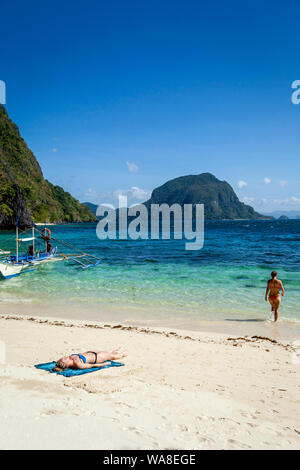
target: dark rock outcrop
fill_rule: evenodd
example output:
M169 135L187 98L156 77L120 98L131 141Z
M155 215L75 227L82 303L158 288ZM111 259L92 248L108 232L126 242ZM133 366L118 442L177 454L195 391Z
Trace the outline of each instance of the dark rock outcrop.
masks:
M13 185L12 189L15 193L11 201L11 209L12 213L8 214L2 213L0 211L0 226L7 228L11 228L15 227L16 223L16 218L18 218L18 222L20 227L27 227L31 225L31 217L29 212L27 208L25 196L21 190L17 185Z

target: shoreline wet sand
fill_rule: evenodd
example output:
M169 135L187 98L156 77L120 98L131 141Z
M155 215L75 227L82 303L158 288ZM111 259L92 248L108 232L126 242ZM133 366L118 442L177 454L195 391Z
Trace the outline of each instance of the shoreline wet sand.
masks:
M292 341L300 340L300 322L287 319L279 312L279 322L268 321L267 314L264 319L259 316L255 318L243 314L238 317L229 315L223 320L207 320L189 315L185 317L183 312L173 311L167 307L160 311L133 306L132 307L115 305L86 305L66 303L62 305L54 302L46 305L24 303L2 302L0 306L0 315L32 316L40 318L57 318L65 321L69 320L106 323L121 324L129 326L175 329L199 332L217 333L230 335L249 336L255 335L268 337L278 340Z

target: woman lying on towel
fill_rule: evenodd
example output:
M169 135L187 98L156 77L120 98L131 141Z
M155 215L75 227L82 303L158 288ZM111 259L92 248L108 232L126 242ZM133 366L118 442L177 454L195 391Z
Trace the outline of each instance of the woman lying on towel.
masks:
M74 354L60 358L56 363L53 371L62 371L69 368L76 369L85 369L104 366L110 363L105 361L112 361L120 359L127 356L126 352L121 351L119 347L110 351L88 351L82 354Z

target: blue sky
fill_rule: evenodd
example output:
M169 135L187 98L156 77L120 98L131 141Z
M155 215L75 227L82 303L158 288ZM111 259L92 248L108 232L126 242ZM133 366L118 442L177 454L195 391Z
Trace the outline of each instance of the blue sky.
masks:
M155 1L144 2L138 1L30 1L1 5L0 79L5 81L7 89L7 109L11 118L18 124L24 138L38 159L47 179L62 186L82 201L101 202L114 202L117 193L129 194L131 202L145 200L152 189L174 177L209 172L230 183L240 198L262 211L281 209L300 209L300 106L291 103L292 82L300 78L299 30L300 22L300 7L298 2L245 2Z

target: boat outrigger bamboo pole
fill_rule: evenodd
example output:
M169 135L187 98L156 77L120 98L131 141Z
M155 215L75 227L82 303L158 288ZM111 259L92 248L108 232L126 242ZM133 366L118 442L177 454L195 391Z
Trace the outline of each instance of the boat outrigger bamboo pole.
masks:
M34 223L32 219L32 230L33 246L33 255L34 257L35 249L35 240L34 227Z
M99 260L100 258L93 255L87 253L72 245L63 240L56 238L55 239L52 235L51 240L52 240L60 243L70 248L79 253L81 253L81 257L85 256L91 258L93 258ZM37 229L35 230L39 232L39 233L43 233ZM78 257L79 257L79 255L75 256ZM67 255L70 256L71 258L71 255Z

